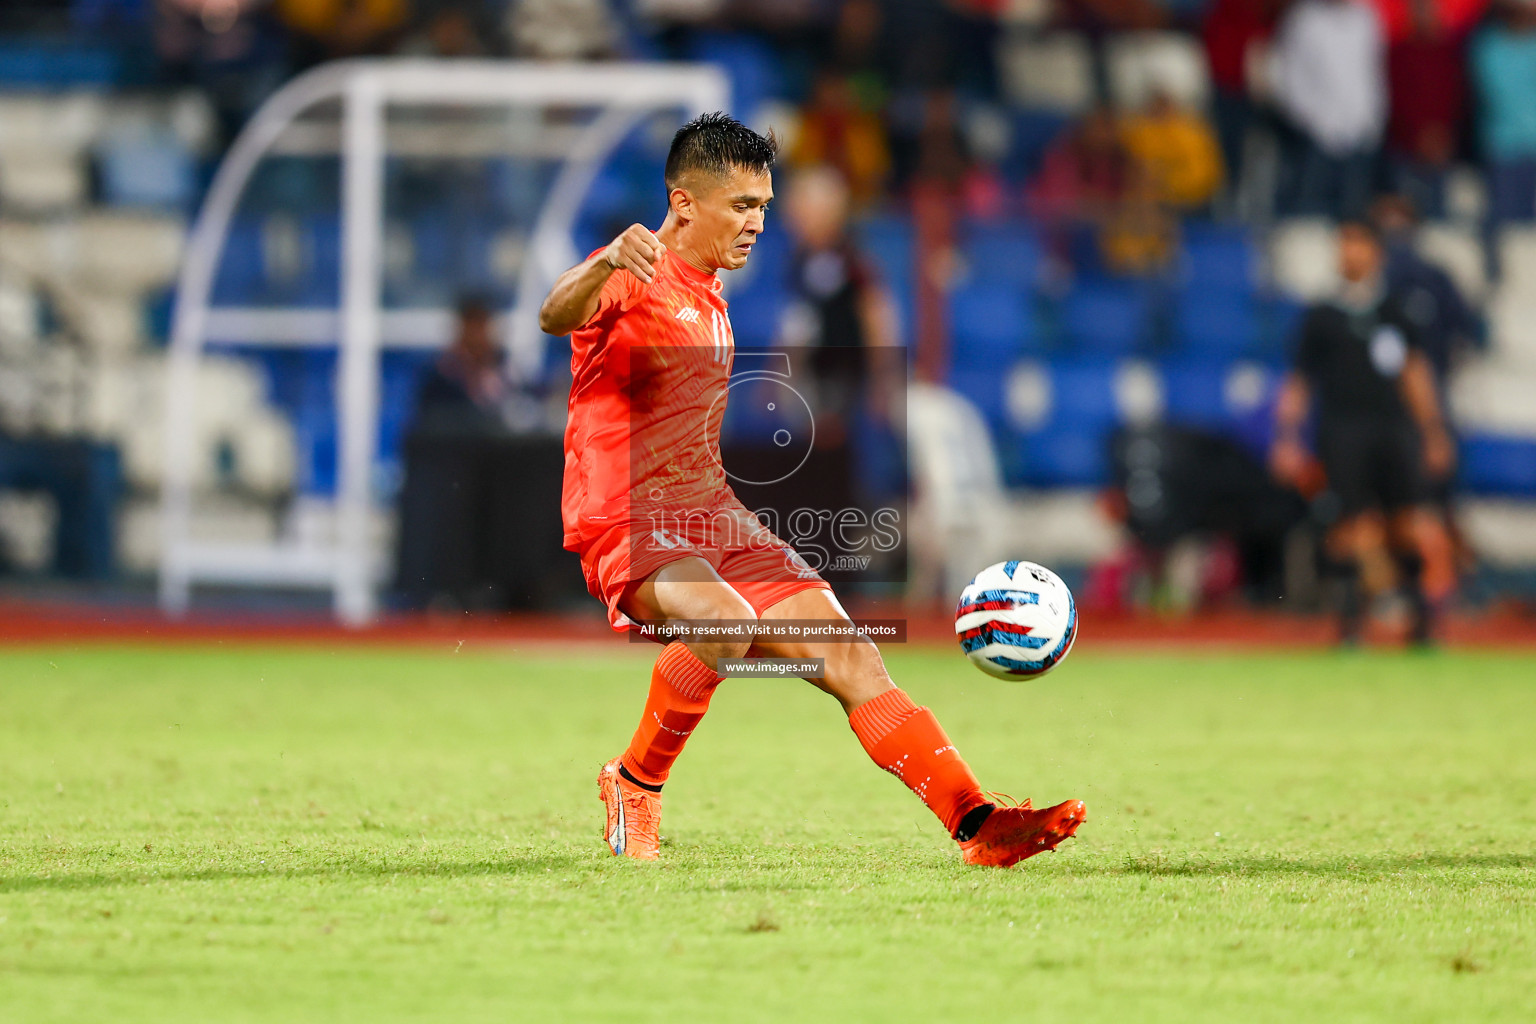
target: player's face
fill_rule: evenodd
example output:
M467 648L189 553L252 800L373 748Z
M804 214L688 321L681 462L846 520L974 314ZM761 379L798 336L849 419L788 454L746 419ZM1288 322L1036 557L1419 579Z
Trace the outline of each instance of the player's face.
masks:
M735 270L744 266L759 235L764 229L768 205L773 197L771 174L733 167L730 174L718 181L714 187L695 201L697 235L712 264L720 269Z
M1339 268L1342 278L1352 283L1370 279L1377 273L1381 260L1379 245L1372 235L1358 227L1346 225L1339 231Z

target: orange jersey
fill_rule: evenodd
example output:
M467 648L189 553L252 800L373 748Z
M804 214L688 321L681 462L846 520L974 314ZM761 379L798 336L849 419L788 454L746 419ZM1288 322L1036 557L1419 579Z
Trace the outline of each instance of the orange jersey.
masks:
M719 439L735 346L718 276L698 270L667 249L655 265L655 278L647 285L626 270L615 271L601 289L597 313L571 335L573 380L568 406L562 512L566 548L580 549L602 532L644 517L681 510L710 512L735 502L720 459Z

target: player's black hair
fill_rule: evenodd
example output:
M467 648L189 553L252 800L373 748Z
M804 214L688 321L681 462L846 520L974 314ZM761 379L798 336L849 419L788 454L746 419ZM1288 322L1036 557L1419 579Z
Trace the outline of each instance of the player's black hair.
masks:
M1379 247L1382 243L1379 227L1369 219L1362 217L1351 216L1342 218L1337 225L1337 229L1341 232L1347 229L1362 233L1371 239Z
M493 315L493 305L490 295L482 290L471 289L463 291L457 296L455 305L457 314L460 319L469 319L475 317L489 317Z
M1416 225L1422 220L1422 214L1417 204L1409 193L1398 191L1380 192L1372 202L1369 211L1369 218L1379 231L1383 231L1383 222L1394 213L1401 215L1409 224Z
M665 182L668 189L676 187L685 175L700 172L722 178L735 166L756 172L765 172L773 166L780 145L771 128L766 135L761 135L725 113L717 111L697 117L681 127L674 136L665 166Z

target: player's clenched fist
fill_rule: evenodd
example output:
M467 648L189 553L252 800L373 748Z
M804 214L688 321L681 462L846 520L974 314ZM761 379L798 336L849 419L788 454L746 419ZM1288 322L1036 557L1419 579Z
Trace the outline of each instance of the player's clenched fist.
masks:
M620 284L613 276L616 270L626 270L642 283L651 284L659 271L657 264L666 248L652 232L641 224L633 224L607 246L559 276L539 308L540 329L553 336L563 336L587 323L600 310L602 292L609 283Z
M641 224L637 223L632 225L610 243L604 254L605 261L615 269L626 269L643 282L650 283L654 277L654 265L665 250L665 246L658 240L655 234Z

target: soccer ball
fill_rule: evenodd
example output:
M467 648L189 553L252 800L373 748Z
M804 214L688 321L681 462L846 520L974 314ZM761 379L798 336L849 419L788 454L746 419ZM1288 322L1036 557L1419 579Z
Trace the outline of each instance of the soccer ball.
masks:
M956 634L968 658L985 673L1001 679L1018 679L1042 675L1061 662L1070 653L1077 631L1077 613L1071 591L1053 571L1032 562L1013 560L992 565L981 571L963 591L956 612Z

